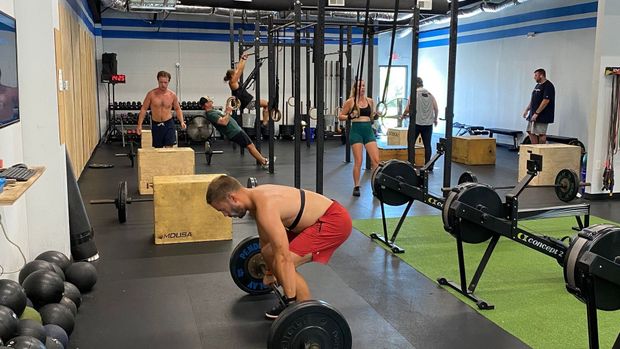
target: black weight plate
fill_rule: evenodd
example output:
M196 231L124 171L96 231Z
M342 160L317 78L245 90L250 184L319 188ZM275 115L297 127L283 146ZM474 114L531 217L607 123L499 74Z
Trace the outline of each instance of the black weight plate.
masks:
M460 175L458 180L458 184L469 183L478 183L478 179L476 175L473 172L469 171L465 171Z
M249 177L247 181L247 188L254 188L258 185L256 177Z
M580 146L582 154L584 154L586 153L586 149L584 144L580 141L576 139L575 139L568 141L568 145Z
M127 219L127 203L128 199L127 192L127 181L120 181L118 189L118 196L116 201L116 205L118 212L118 219L120 223L125 223Z
M311 348L348 349L352 347L352 337L350 328L344 316L337 310L327 303L322 301L311 300L298 303L285 309L281 314L274 322L271 327L268 339L268 349Z
M405 204L411 200L409 197L398 191L384 186L379 182L378 177L379 174L384 174L397 179L402 182L415 187L419 187L421 184L413 166L407 162L399 160L388 160L388 161L380 163L373 172L371 180L372 183L373 195L383 202L385 204L392 206L397 206Z
M200 142L205 141L211 138L213 134L214 130L212 125L205 117L201 116L196 116L192 118L187 127L187 134L192 141Z
M487 228L481 223L477 222L473 222L464 218L457 219L455 208L458 202L464 203L473 207L480 207L486 213L496 217L502 217L503 204L498 194L490 187L484 184L476 183L465 183L457 186L449 195L444 205L442 212L442 217L445 228L455 237L459 231L463 242L475 244L485 242L497 233Z
M620 226L600 224L583 229L581 233L587 234L589 239L584 238L577 235L573 238L571 244L567 250L564 269L564 275L567 285L580 290L575 296L584 302L588 297L585 277L581 271L577 270L576 264L585 252L589 251L600 256L613 261L620 255ZM595 283L594 288L597 309L611 311L620 309L620 285L615 284L599 278L594 278Z
M574 170L568 169L562 169L556 176L554 184L555 184L555 192L558 199L564 202L569 202L575 199L578 193L580 187L579 186L580 183L579 176Z
M235 248L231 255L229 265L231 276L236 285L242 290L252 295L266 294L271 292L271 288L263 284L261 275L256 275L250 271L250 265L261 251L258 237L248 237L240 242Z

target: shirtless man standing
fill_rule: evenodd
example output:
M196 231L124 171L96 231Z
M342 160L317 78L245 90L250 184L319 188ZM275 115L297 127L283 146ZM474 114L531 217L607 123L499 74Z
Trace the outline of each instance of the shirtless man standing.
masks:
M12 122L12 120L17 120L18 112L18 89L14 87L7 86L0 83L0 122ZM1 77L1 70L0 72L0 79Z
M182 130L186 127L178 99L175 93L168 89L168 85L171 78L171 74L165 71L161 71L157 73L158 87L148 92L145 98L138 116L137 134L141 136L142 126L147 109L151 108L151 114L152 144L154 148L171 147L176 144L175 129L174 123L171 112L172 108L174 108Z
M304 263L313 262L327 264L335 250L347 240L352 230L351 217L345 208L337 202L315 192L279 185L261 185L251 189L243 187L239 181L232 177L223 175L217 178L209 184L207 192L207 203L228 217L242 218L248 212L255 218L258 232L262 255L268 267L263 283L268 285L277 281L283 287L286 305L279 301L270 311L265 312L266 318L275 319L285 307L291 303L304 301L312 298L306 281L296 269Z

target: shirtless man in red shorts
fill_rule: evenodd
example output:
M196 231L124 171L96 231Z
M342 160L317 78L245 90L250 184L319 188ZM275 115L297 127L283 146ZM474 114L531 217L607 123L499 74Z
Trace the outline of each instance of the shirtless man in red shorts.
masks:
M242 218L248 211L255 218L263 257L269 269L274 274L265 276L263 282L268 285L276 281L282 286L286 305L296 301L303 301L311 298L310 290L304 278L297 272L296 268L308 262L327 264L333 253L349 236L352 230L352 224L350 216L346 209L335 201L313 192L286 186L274 185L263 185L250 189L244 187L235 178L228 176L220 176L210 183L207 194L207 202L226 216ZM286 306L279 302L264 315L274 320Z

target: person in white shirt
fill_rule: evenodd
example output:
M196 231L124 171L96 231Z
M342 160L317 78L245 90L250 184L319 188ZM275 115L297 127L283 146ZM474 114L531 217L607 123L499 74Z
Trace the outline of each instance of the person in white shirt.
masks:
M418 136L421 135L425 151L425 164L429 161L432 153L431 142L433 126L437 126L438 120L438 108L436 100L432 94L427 89L423 87L423 81L419 76L417 79L417 92L416 115L415 139L417 140ZM409 123L409 106L408 104L401 118L404 120L403 126L407 127ZM431 171L434 169L430 168L428 169ZM415 164L421 166L422 164Z

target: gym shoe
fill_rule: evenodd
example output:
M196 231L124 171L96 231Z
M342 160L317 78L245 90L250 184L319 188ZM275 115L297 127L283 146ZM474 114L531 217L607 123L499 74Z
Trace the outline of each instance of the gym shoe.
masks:
M271 310L265 312L265 317L268 319L274 320L278 318L278 317L281 313L286 307L287 305L284 304L284 302L279 300L271 309Z
M356 197L359 197L360 195L360 188L359 186L355 186L353 190L353 191L352 195Z

